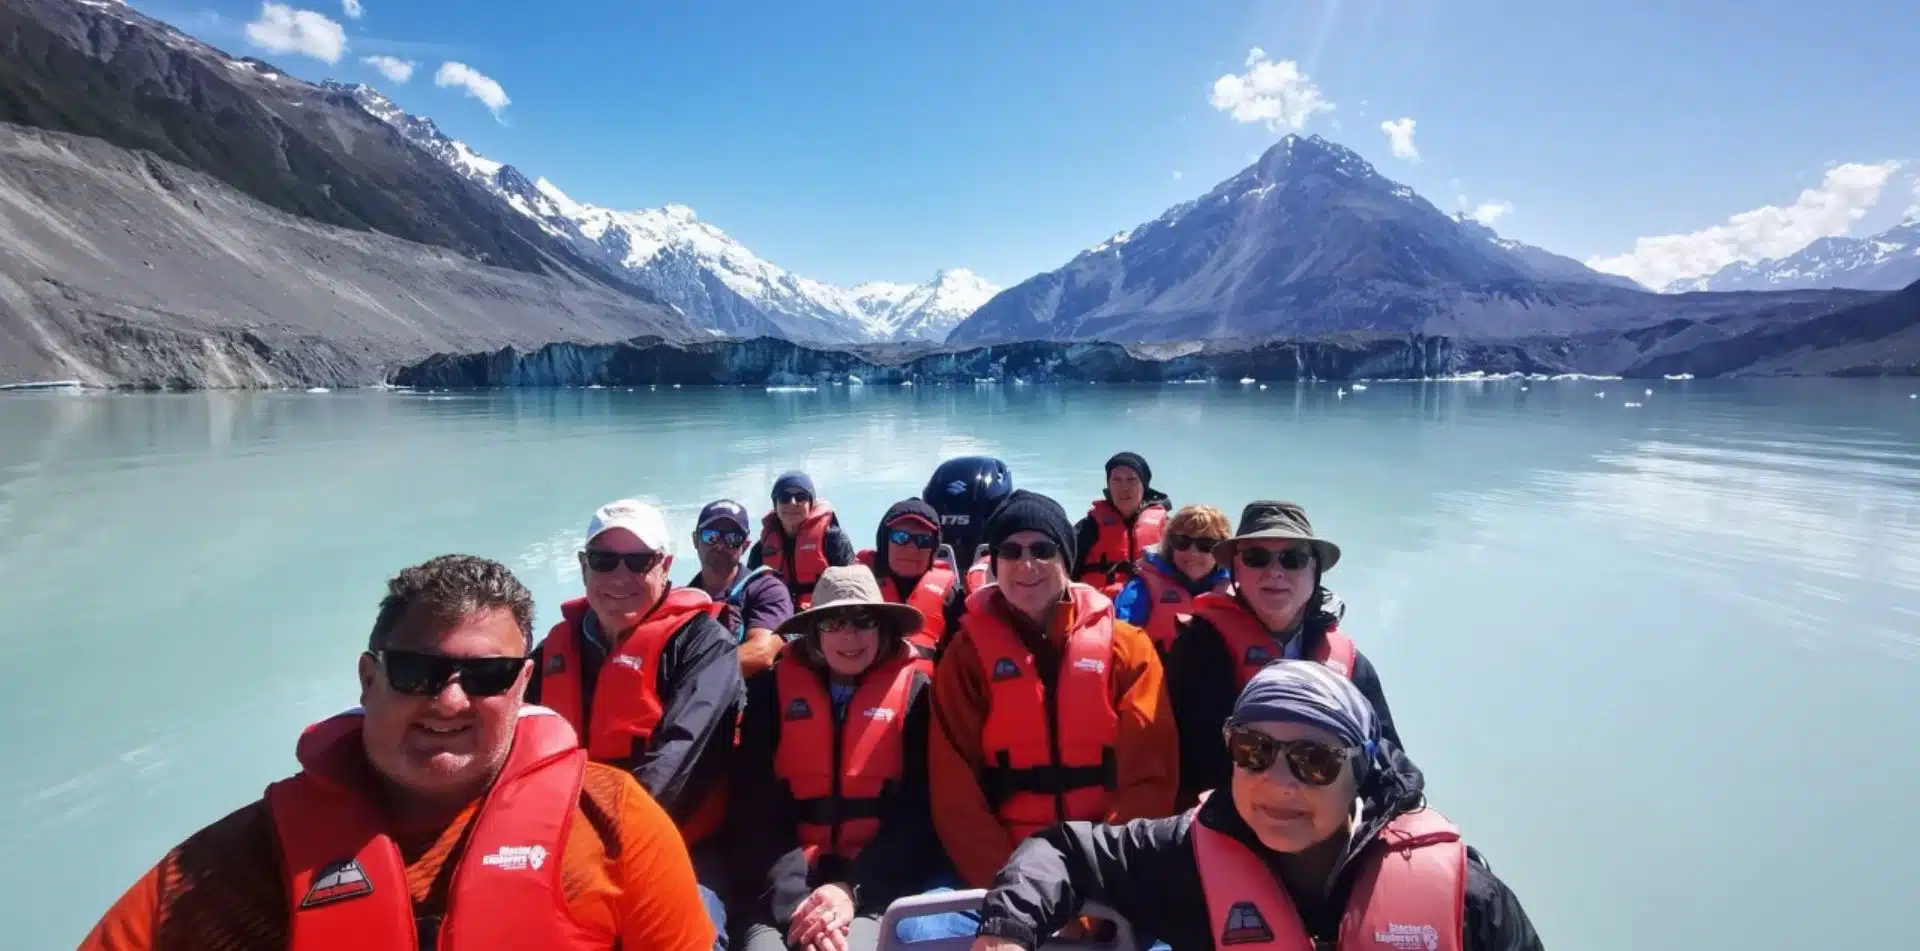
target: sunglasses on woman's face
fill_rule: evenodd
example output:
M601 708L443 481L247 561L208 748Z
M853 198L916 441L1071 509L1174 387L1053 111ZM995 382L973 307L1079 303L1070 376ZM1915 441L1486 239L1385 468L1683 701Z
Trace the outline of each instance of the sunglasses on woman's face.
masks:
M1240 548L1237 554L1240 562L1248 568L1263 569L1277 560L1280 567L1285 570L1296 571L1304 569L1312 563L1314 557L1308 550L1300 548L1289 548L1276 551L1269 548L1248 546Z
M871 614L864 611L825 618L818 622L817 630L822 633L835 633L846 629L867 630L874 630L878 628L878 620Z
M464 658L404 650L385 649L373 653L390 687L400 694L424 697L437 696L456 676L463 691L470 697L493 697L504 693L513 686L530 657L486 657Z
M1196 550L1203 554L1209 554L1213 551L1219 540L1211 538L1197 538L1181 534L1169 534L1165 539L1174 551Z
M911 546L923 550L932 549L938 543L938 535L929 533L916 533L901 529L892 529L888 536L891 544L901 546Z
M1350 748L1338 748L1313 740L1281 740L1255 729L1235 728L1228 731L1226 738L1228 755L1235 766L1251 773L1265 772L1283 758L1292 777L1305 784L1315 786L1328 786L1339 778L1347 762L1358 750Z
M658 552L638 552L626 553L598 550L587 550L584 554L587 565L594 573L610 573L623 563L634 575L643 575L651 571L661 560L663 556Z

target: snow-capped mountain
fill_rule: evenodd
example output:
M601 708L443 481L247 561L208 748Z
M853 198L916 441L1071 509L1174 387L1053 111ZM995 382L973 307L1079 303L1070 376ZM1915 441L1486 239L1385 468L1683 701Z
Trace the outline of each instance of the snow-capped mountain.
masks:
M1868 290L1897 290L1920 280L1920 216L1913 216L1892 228L1871 237L1828 237L1817 239L1790 256L1753 263L1736 262L1708 276L1674 282L1663 289L1668 292L1707 291L1757 291L1838 287Z
M1090 248L1056 271L1044 273L999 294L953 330L950 343L1031 339L1137 341L1317 334L1352 330L1411 331L1491 336L1587 329L1646 317L1639 299L1654 296L1622 287L1583 266L1563 267L1474 223L1470 230L1404 185L1384 177L1355 152L1320 137L1288 135L1248 167L1199 198L1172 207L1158 218Z
M545 178L530 179L513 166L493 161L441 132L430 119L409 114L368 85L327 84L349 95L369 113L388 123L423 150L484 187L549 233L569 240L594 253L681 310L694 324L732 336L770 335L792 340L836 343L916 339L937 341L999 289L963 269L943 270L925 285L863 284L849 290L794 274L766 261L683 204L624 212L575 200Z

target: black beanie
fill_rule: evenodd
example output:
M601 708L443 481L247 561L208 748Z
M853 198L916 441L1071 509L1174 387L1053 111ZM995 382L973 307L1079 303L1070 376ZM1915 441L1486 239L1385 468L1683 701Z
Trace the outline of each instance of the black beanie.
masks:
M1120 452L1111 457L1105 464L1105 472L1110 475L1113 469L1124 466L1133 470L1139 477L1144 486L1150 486L1152 481L1152 472L1144 458L1138 454L1130 452Z
M1016 490L1003 501L988 520L983 539L995 553L995 569L997 574L997 547L1011 535L1021 531L1040 532L1060 548L1067 568L1070 572L1077 559L1074 528L1065 511L1054 499L1025 490Z

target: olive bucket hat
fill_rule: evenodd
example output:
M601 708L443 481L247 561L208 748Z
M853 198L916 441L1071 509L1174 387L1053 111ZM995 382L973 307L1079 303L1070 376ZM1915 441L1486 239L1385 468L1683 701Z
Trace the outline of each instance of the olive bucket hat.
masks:
M1216 544L1213 555L1224 565L1232 559L1239 542L1266 540L1304 541L1312 548L1320 572L1329 571L1339 560L1341 552L1338 544L1315 535L1304 508L1293 502L1263 500L1248 503L1243 509L1235 535Z

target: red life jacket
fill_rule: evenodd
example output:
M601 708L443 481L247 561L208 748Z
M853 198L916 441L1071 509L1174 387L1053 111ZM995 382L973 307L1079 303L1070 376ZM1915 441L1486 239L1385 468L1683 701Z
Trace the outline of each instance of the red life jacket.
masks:
M762 564L777 572L794 595L797 610L805 610L811 606L812 593L819 577L829 565L826 546L826 534L833 521L834 513L831 504L824 500L816 500L798 532L794 547L794 565L788 565L785 550L787 535L776 513L770 511L762 520L762 533L759 541Z
M936 653L946 641L945 600L957 577L951 561L938 556L903 600L892 576L878 566L877 552L870 549L857 552L856 560L870 569L878 580L883 599L890 603L904 603L917 609L923 618L922 630L906 639L926 654Z
M1236 687L1242 687L1266 664L1280 658L1279 648L1263 624L1231 594L1209 592L1194 599L1192 615L1205 619L1219 633L1231 656L1238 659L1236 670ZM1337 621L1319 640L1311 659L1326 665L1351 680L1357 653L1355 642L1338 630Z
M543 660L541 702L563 717L585 741L584 745L594 761L625 764L634 761L648 750L652 734L665 709L658 687L662 657L671 636L700 613L717 619L725 606L697 588L673 588L636 629L617 645L598 670L591 713L583 715L582 655L582 625L589 606L583 597L562 604L563 619L551 629L542 647ZM724 785L681 824L681 832L690 846L719 829L724 817L725 793Z
M1394 818L1358 859L1358 873L1341 921L1337 951L1460 951L1464 944L1466 849L1455 826L1433 809L1423 809ZM1261 951L1315 951L1319 948L1308 934L1286 890L1256 853L1230 836L1208 828L1196 820L1191 824L1193 847L1210 920L1219 923L1215 947L1244 947Z
M1102 821L1108 814L1117 785L1116 751L1119 721L1110 694L1113 619L1111 601L1086 585L1069 586L1076 621L1062 648L1052 701L1034 665L1034 657L1001 612L1009 609L994 602L1000 593L993 586L970 596L960 624L972 641L990 685L989 710L982 730L982 750L988 762L981 778L983 789L1003 824L1016 840L1062 820Z
M366 790L368 772L361 740L362 714L357 708L307 727L296 746L302 772L269 786L265 797L275 829L291 919L288 951L337 951L346 947L374 951L417 951L420 944L405 867L378 805ZM586 756L565 720L540 707L523 707L506 765L481 803L459 853L434 947L442 951L509 951L513 949L610 949L617 936L593 933L572 918L562 886L560 854L577 811Z
M1079 582L1101 589L1112 598L1132 576L1134 564L1144 552L1159 542L1169 515L1163 502L1147 501L1130 524L1111 503L1103 499L1092 503L1088 515L1099 529L1095 543L1083 556L1085 567Z
M774 773L786 784L801 817L797 835L811 866L823 852L853 859L878 832L886 797L897 790L903 779L906 718L915 678L931 678L932 664L905 653L870 670L859 683L845 722L836 725L825 675L789 651L774 668L781 734L774 756Z
M984 551L976 554L965 575L966 592L970 595L979 591L986 587L995 583L991 570L991 555Z
M1194 597L1183 582L1143 556L1137 564L1137 577L1142 580L1149 601L1146 632L1162 655L1169 650L1177 634L1177 622L1180 616L1193 613ZM1216 583L1211 592L1224 594L1231 589L1230 582L1223 580Z

